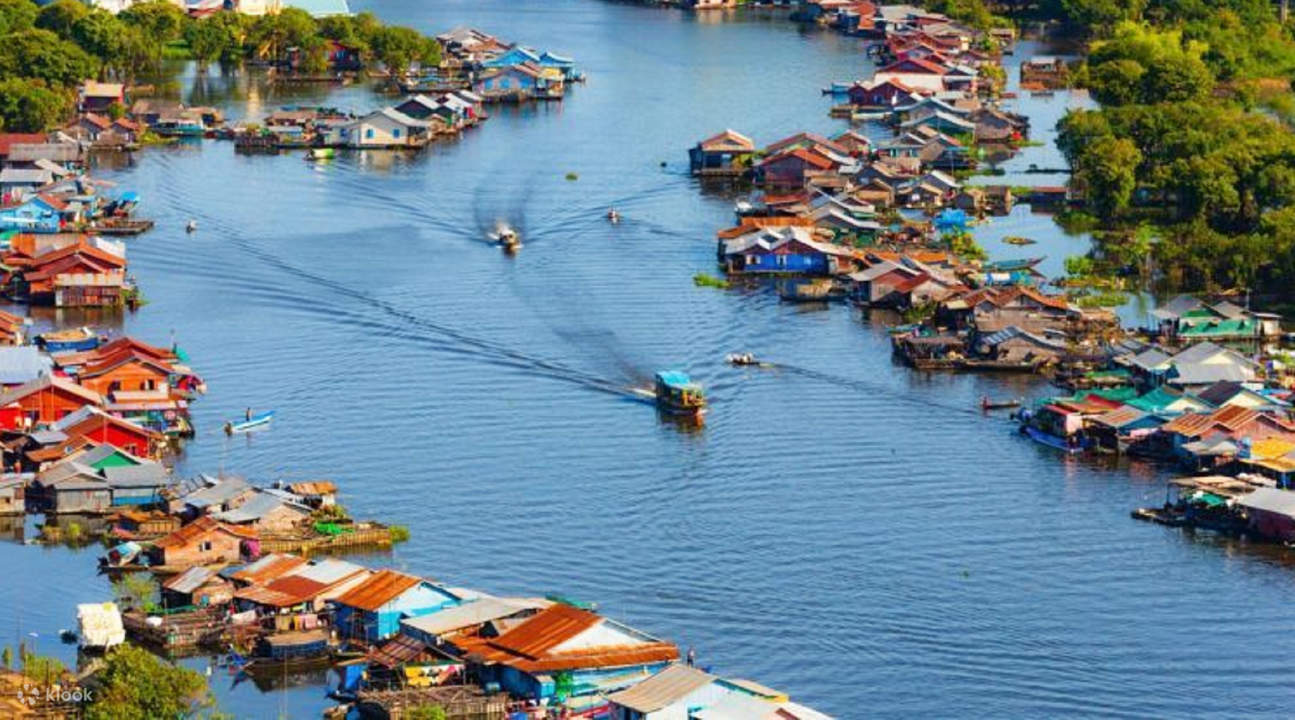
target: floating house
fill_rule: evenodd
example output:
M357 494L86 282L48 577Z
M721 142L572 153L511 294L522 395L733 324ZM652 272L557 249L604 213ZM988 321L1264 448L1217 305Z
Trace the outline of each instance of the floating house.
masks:
M70 441L99 443L123 450L130 455L140 457L153 457L161 450L165 439L160 433L108 413L93 405L85 405L54 422L51 429L64 434Z
M718 261L729 274L784 274L833 275L848 272L856 260L849 248L814 239L812 233L802 226L760 228L730 240L719 240Z
M571 703L577 698L584 697L597 706L604 704L596 695L627 687L664 668L680 657L676 646L591 612L560 603L546 609L495 637L459 635L449 641L468 658L483 683L496 685L517 697L543 701L562 695Z
M756 149L753 140L731 129L727 129L719 133L703 140L688 152L692 175L707 176L736 177L750 170L751 160Z
M72 414L87 405L100 405L103 398L98 394L64 378L49 375L45 375L0 394L0 428L13 430L30 428L35 425L51 424Z
M1295 541L1295 491L1261 487L1248 494L1235 499L1236 505L1244 509L1248 518L1250 529L1261 536L1281 542Z
M337 628L345 636L373 643L399 633L401 620L429 614L450 606L459 604L460 598L447 589L422 579L392 570L381 570L333 601Z
M324 144L330 146L361 148L395 148L420 147L427 143L429 123L410 117L393 108L383 108L355 120L329 128Z
M155 564L176 567L188 568L197 565L212 565L234 563L249 555L255 555L258 549L257 536L254 531L227 525L208 517L202 517L172 533L156 540L152 551Z
M214 607L228 604L233 599L233 586L210 568L202 566L194 566L162 583L162 596L165 605L172 608L193 607Z

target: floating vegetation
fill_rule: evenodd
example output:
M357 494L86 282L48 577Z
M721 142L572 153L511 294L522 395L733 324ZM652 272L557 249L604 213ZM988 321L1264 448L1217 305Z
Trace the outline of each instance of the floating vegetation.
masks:
M575 181L579 179L578 173L573 172L569 172L565 175L565 179L569 181Z
M727 289L731 284L725 279L713 276L706 273L699 272L693 276L693 281L696 287L712 287L722 289Z
M1008 236L1003 239L1003 243L1021 246L1034 244L1038 241L1029 238L1018 236Z

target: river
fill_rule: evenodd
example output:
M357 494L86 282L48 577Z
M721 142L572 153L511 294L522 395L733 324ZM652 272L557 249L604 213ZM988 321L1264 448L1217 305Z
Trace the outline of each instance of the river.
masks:
M732 221L732 197L700 190L687 173L685 148L727 126L767 143L801 129L836 132L821 85L869 74L857 40L798 30L774 13L710 17L594 0L371 0L354 6L433 33L462 23L575 57L590 78L561 104L498 111L483 127L413 158L375 152L312 165L296 154L248 158L219 141L139 152L133 166L98 173L139 194L159 229L128 242L132 268L150 304L118 321L119 329L158 343L178 341L211 387L193 410L198 433L178 470L241 473L258 480L333 478L356 515L409 525L413 540L367 561L498 593L560 592L597 603L614 617L697 650L699 663L727 675L754 678L837 717L1285 716L1292 700L1284 641L1295 629L1295 586L1286 554L1133 522L1129 509L1162 500L1165 474L1152 466L1063 459L1014 435L1007 420L972 411L981 394L1034 396L1048 389L1031 378L915 373L892 362L882 322L850 308L786 305L769 291L695 288L690 276L714 268L714 231ZM93 566L97 552L0 543L0 638L74 658L54 635L75 623L74 605L109 593ZM364 111L382 102L363 87L278 93L240 78L197 77L183 75L186 100L221 103L234 119L288 102L319 101ZM668 367L686 369L706 385L714 405L704 430L690 433L660 421L651 408L605 391ZM215 671L212 681L223 708L241 718L314 717L328 704L322 686L303 684L262 694ZM978 230L996 257L1021 254L998 237L1032 233L1055 268L1085 243L1025 207ZM272 431L228 441L219 426L248 407L278 412ZM482 241L496 218L519 225L526 247L512 259ZM722 355L747 349L784 365L773 371L728 368ZM1030 109L1041 138L1073 99L1063 95ZM1051 147L1030 149L1010 167L1054 167L1061 159ZM614 204L626 218L613 228L601 216Z

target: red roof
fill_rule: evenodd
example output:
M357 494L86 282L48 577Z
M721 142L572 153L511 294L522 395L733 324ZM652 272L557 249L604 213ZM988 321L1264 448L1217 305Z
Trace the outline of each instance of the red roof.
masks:
M826 170L831 168L834 164L831 160L817 153L801 148L791 151L774 155L765 159L761 164L770 164L784 160L788 158L793 157L800 159L806 163L819 169Z
M848 155L848 149L823 136L809 132L801 132L775 142L764 148L768 154L778 154L782 148L808 141L811 145L822 146L841 155Z
M338 604L373 612L423 582L422 579L389 569L383 569L335 600Z
M899 60L882 68L877 71L878 73L897 72L914 72L938 75L946 75L949 71L947 68L936 63L920 58L910 58L912 57ZM906 70L902 67L906 65L909 66L916 66L916 70Z

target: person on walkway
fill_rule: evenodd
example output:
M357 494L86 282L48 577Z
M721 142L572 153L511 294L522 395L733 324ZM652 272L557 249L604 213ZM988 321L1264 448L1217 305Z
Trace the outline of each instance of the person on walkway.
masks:
M696 656L695 649L691 647L687 650L686 660L687 664L690 668L695 666Z

